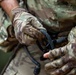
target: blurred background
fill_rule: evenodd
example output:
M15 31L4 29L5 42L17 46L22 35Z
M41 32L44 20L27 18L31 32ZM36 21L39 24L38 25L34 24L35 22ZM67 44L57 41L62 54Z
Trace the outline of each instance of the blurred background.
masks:
M0 74L1 72L9 59L11 56L12 52L10 52L6 53L0 50Z

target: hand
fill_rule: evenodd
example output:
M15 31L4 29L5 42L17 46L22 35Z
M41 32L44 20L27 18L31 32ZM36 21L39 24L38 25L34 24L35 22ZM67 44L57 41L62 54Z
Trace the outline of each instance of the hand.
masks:
M14 17L13 22L14 29L16 38L17 38L20 43L24 44L29 45L36 42L36 40L40 40L44 37L42 33L38 30L42 29L46 30L45 29L42 25L37 19L37 18L30 14L25 11L26 10L21 8L17 8L13 10Z
M50 62L45 65L45 70L51 75L76 75L76 38L75 40L76 34L75 35L76 32L76 27L73 29L72 30L69 35L69 42L66 46L52 50L47 53L44 54L45 59L46 58L49 58L50 60Z
M52 61L46 64L45 67L46 71L47 71L51 74L49 75L76 75L76 43L75 43L70 44L69 42L69 44L61 48L55 49L45 54L44 55L45 58L48 58L52 60ZM49 71L50 71L51 72L49 72Z

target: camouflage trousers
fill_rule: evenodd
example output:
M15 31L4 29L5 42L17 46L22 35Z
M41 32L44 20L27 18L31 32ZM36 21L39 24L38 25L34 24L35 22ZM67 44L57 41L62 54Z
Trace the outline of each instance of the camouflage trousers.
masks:
M35 63L34 65L30 59L29 59L27 55L23 49L20 49L13 60L11 62L7 68L4 74L5 75L34 75L33 72L35 65ZM44 68L44 64L47 62L41 61L39 60L40 54L41 56L41 51L39 49L37 45L33 45L27 48L29 49L29 50L36 60L37 59L41 64L41 71L39 75L47 75L45 72Z

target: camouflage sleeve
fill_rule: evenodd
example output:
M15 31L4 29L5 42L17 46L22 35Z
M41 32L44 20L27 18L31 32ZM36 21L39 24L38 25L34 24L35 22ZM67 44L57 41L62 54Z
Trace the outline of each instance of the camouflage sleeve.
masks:
M68 41L70 42L74 42L75 44L76 34L76 27L72 28L72 29L69 34L68 37Z
M13 28L11 24L10 20L7 15L7 18L6 15L5 16L4 11L2 11L1 7L0 9L0 50L5 51L3 52L7 52L14 49L11 49L15 47L15 46L18 42L15 37L14 34Z

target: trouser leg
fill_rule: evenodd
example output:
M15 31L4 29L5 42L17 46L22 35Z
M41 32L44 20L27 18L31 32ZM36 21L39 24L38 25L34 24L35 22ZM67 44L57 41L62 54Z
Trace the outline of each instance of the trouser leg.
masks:
M11 62L5 72L4 75L35 75L33 73L35 65L35 63L34 65L30 59L29 59L27 55L23 49L19 50L17 54L13 60ZM39 58L41 53L38 51L40 51L38 47L35 45L31 46L30 45L29 49L31 53L34 57L35 59L39 61L41 64L41 71L39 75L47 75L44 70L44 65L45 63L44 62L40 62L40 61Z

